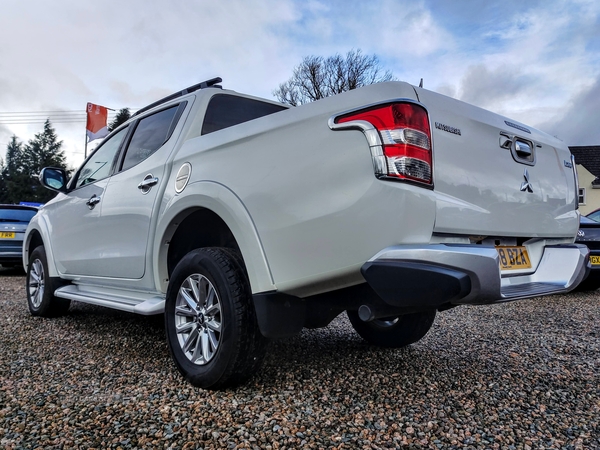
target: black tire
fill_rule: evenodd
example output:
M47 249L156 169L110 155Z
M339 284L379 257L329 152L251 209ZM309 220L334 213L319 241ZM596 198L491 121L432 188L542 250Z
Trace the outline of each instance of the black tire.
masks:
M192 385L206 389L222 389L238 385L248 380L260 367L266 353L267 340L259 331L248 281L236 255L229 250L220 248L202 248L190 252L176 265L169 283L165 308L165 326L170 353L178 369Z
M39 246L31 253L27 270L26 281L26 285L28 305L30 313L35 316L46 317L56 317L65 314L68 310L70 306L70 300L54 297L54 291L64 283L59 278L49 278L48 265L44 246Z
M433 324L436 314L436 310L422 312L409 314L366 322L360 319L356 311L347 311L348 317L353 327L361 337L371 344L382 347L395 348L401 348L416 342L423 338L427 333Z

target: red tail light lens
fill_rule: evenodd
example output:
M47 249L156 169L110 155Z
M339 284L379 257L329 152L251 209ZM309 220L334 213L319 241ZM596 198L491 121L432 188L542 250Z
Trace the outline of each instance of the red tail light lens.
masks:
M335 122L339 124L356 121L367 121L379 132L387 168L386 176L402 179L410 180L428 184L432 184L432 168L431 135L428 116L426 110L419 105L412 103L394 103L342 116Z

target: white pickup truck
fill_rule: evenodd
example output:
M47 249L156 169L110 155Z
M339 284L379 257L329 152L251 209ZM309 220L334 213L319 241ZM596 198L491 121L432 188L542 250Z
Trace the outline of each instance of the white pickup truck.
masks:
M32 315L52 316L67 312L71 300L147 315L164 313L168 345L177 368L194 385L215 390L243 382L257 370L265 354L268 338L293 336L305 328L324 327L345 310L356 332L372 344L397 348L416 342L427 333L437 312L465 304L488 304L569 291L581 281L588 269L587 248L573 243L578 229L577 181L571 154L562 142L526 125L404 82L387 82L364 87L295 108L223 89L215 78L178 92L141 110L106 138L69 181L64 171L48 167L39 175L42 185L59 192L30 222L24 244L28 304Z

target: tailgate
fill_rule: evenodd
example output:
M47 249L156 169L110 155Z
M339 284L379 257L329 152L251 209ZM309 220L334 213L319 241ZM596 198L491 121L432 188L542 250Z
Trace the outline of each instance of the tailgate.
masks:
M576 210L576 187L570 152L564 143L533 128L468 104L421 88L415 88L420 101L427 107L430 117L433 146L433 176L437 202L435 232L495 236L544 237L572 237L577 233L578 217Z

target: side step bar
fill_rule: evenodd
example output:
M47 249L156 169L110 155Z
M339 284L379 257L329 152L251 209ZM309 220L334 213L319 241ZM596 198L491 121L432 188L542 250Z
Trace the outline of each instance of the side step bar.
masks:
M164 312L165 302L165 298L156 294L104 288L96 286L87 286L71 284L57 289L54 294L56 297L68 299L90 304L107 307L114 309L144 315L149 315L160 314Z

